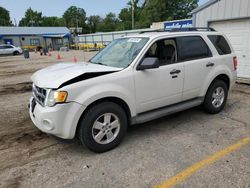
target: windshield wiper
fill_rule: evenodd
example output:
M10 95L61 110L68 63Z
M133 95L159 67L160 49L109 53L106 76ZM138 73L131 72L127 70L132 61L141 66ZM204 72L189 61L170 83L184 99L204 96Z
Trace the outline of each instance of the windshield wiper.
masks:
M93 63L96 64L105 66L109 66L100 62L97 63Z
M93 64L97 64L107 66L107 65L100 62L94 62L90 60L88 61Z

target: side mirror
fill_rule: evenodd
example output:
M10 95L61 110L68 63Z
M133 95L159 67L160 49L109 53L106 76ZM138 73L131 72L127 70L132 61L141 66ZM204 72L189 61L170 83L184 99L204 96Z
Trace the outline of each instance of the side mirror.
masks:
M142 62L141 62L139 66L138 64L137 70L141 70L152 69L159 68L159 59L155 57L146 57L148 58L144 58Z

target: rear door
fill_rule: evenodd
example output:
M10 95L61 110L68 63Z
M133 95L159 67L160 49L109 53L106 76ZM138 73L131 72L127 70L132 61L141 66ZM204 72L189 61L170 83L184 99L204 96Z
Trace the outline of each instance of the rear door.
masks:
M178 50L178 57L180 62L183 62L185 71L185 75L183 91L183 99L184 101L190 99L198 97L200 93L201 88L204 83L206 78L213 69L215 66L216 62L214 62L212 58L212 54L208 46L204 40L201 36L184 36L182 37L178 37L176 38Z

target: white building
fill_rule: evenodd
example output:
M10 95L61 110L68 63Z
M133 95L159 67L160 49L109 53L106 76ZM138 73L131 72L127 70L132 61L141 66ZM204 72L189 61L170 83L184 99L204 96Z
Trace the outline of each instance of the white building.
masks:
M193 25L196 27L211 27L218 31L224 32L227 36L231 42L236 53L238 58L238 77L250 79L250 0L211 0L192 11L193 19Z

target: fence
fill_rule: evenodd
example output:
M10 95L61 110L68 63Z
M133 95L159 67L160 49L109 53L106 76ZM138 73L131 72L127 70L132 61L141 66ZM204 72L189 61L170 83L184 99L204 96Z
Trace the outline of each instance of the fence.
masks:
M139 29L137 30L127 30L123 31L105 32L100 33L88 34L80 35L75 38L75 45L72 45L72 47L78 47L79 49L83 49L90 48L88 49L95 48L95 44L96 46L96 48L102 48L115 39L124 36L128 36L137 34L141 32L148 31L152 31L155 29Z

